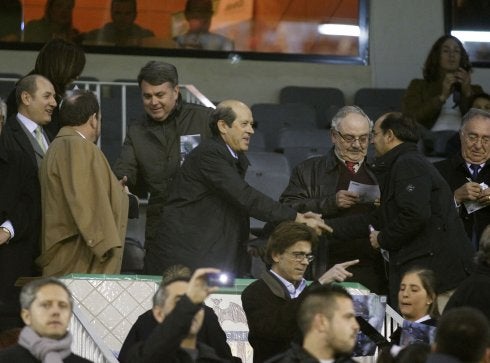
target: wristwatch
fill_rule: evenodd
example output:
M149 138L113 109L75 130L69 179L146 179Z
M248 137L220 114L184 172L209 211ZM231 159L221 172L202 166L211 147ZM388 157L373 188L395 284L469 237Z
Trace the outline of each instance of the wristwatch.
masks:
M11 233L9 229L5 227L1 226L0 229L1 230L2 230L8 234L9 236L9 237L5 243L7 243L7 245L11 238Z

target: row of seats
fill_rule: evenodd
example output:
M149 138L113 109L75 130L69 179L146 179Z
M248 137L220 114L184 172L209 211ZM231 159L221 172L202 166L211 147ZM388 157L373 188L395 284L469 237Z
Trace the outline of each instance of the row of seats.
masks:
M296 103L300 103L309 105L314 109L318 128L329 128L331 119L338 109L346 105L345 95L340 89L331 87L314 87L292 86L286 86L279 91L279 104ZM395 88L361 88L355 92L353 104L362 108L371 119L375 120L384 112L401 110L401 104L405 89Z

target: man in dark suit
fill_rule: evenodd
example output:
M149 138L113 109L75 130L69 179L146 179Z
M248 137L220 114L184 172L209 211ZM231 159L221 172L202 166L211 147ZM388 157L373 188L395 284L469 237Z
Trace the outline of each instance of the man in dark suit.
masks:
M483 183L490 186L490 137L490 112L473 108L462 118L462 126L459 133L461 144L460 152L452 157L434 164L440 173L448 183L453 193L455 202L460 216L464 224L466 232L477 251L480 238L486 226L490 225L490 189L484 189Z
M16 87L16 99L18 107L18 112L15 116L13 115L8 119L1 137L2 141L7 149L11 149L21 151L29 157L37 169L49 145L49 139L43 128L46 125L51 121L52 114L57 104L55 98L55 91L53 86L47 78L34 74L25 77L19 81Z
M37 252L40 221L40 199L39 184L37 174L29 159L21 153L7 150L0 144L0 271L0 330L16 326L21 326L18 299L19 289L13 286L18 277L34 275L33 262Z
M18 292L13 285L19 276L32 276L36 273L33 267L33 261L39 251L39 241L41 214L39 181L37 173L39 164L43 157L49 142L41 127L51 122L51 115L56 105L54 88L46 78L38 75L30 75L19 81L16 90L18 106L18 114L9 118L0 135L0 283L2 287L0 294L1 313L18 317ZM7 321L7 317L0 321Z
M254 189L243 180L249 163L245 155L253 132L253 122L251 110L244 103L234 100L227 100L220 103L211 115L210 127L214 137L204 141L188 155L177 175L170 186L167 203L163 210L156 242L148 247L145 259L145 269L148 274L159 274L164 269L175 264L182 264L193 269L205 266L219 267L224 270L243 274L247 272L245 243L249 236L249 216L266 221L278 222L286 220L295 220L309 225L319 232L329 229L315 213L298 213L293 209L274 200Z

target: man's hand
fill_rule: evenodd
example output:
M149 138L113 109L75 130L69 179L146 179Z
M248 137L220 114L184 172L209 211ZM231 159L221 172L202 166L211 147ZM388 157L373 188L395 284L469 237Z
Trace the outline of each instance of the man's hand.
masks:
M2 229L0 229L0 245L2 245L8 242L11 236L10 233Z
M479 204L487 206L490 205L490 188L488 188L486 189L481 191L480 197L477 200Z
M337 282L341 282L348 278L354 275L348 271L347 272L347 268L360 262L357 258L356 260L347 261L342 263L336 264L322 275L318 280L322 285L336 281Z
M354 192L352 192L345 190L339 190L336 194L336 204L338 208L344 209L352 207L355 204L359 202L359 194Z
M199 304L203 303L206 298L212 293L218 290L218 287L209 287L207 283L206 275L210 273L219 273L221 270L214 268L201 268L196 270L190 279L186 294L189 298L194 304Z
M370 233L369 239L372 247L375 249L379 249L380 247L378 240L378 237L379 231L373 230Z
M127 176L123 176L123 178L119 180L120 183L123 188L127 189L127 185L126 187L127 181Z
M458 205L464 202L469 201L474 201L478 199L482 196L482 192L481 188L479 184L475 182L467 182L460 187L454 191L454 199ZM490 189L488 192L490 193Z
M329 226L325 224L321 217L321 214L310 212L308 212L303 214L298 212L295 221L296 222L305 224L314 229L317 234L320 235L324 232L333 232L333 229Z

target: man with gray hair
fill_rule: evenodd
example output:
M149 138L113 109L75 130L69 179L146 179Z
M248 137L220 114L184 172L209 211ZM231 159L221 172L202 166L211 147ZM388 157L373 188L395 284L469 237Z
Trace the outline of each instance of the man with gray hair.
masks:
M67 330L72 315L73 301L70 291L62 282L54 278L47 278L33 281L24 286L20 294L21 316L26 326L21 331L17 345L0 351L0 362L53 362L76 363L86 363L91 361L71 353L72 334Z
M208 125L209 116L212 110L203 106L184 102L180 93L177 69L171 64L158 61L149 61L140 71L138 78L144 108L146 115L140 120L130 123L120 156L114 165L113 170L119 179L126 177L129 189L134 193L137 187L143 185L150 193L146 217L145 248L150 248L154 241L162 209L168 199L168 187L184 159L189 145L193 146L201 140L210 136L210 131ZM163 267L154 273L160 275L164 269Z
M349 186L353 183L375 186L377 181L366 158L373 124L367 115L358 106L344 106L336 113L331 122L331 137L334 147L325 155L308 159L295 167L287 187L280 197L280 201L294 208L299 212L311 211L321 214L327 219L371 212L375 207L374 201L365 199L356 191L351 191ZM318 277L326 270L339 263L350 260L359 259L359 263L349 269L355 275L346 280L359 282L377 294L387 294L387 283L381 254L370 247L368 237L353 239L346 241L340 241L329 236L320 241L317 255L320 262L316 264L314 274Z
M465 227L465 230L475 249L478 250L478 243L483 231L490 223L490 188L486 190L486 186L490 186L490 144L490 113L484 110L472 108L464 115L459 133L461 144L460 152L448 159L435 163L434 165L447 182L451 188L458 211Z

